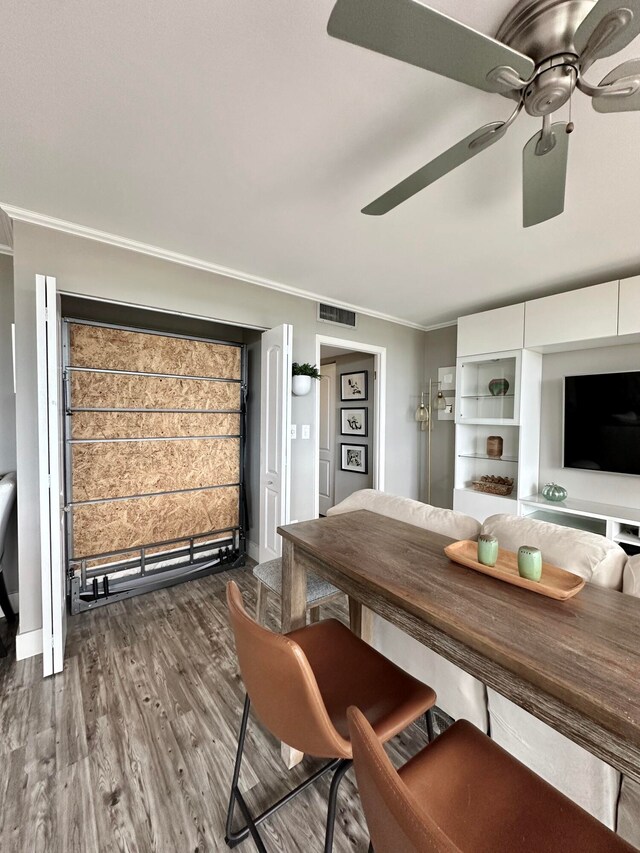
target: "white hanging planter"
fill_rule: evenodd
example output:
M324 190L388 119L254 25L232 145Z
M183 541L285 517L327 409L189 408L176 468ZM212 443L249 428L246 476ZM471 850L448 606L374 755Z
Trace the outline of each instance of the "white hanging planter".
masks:
M292 378L292 391L295 396L305 396L310 392L311 388L312 377L305 375L294 375Z

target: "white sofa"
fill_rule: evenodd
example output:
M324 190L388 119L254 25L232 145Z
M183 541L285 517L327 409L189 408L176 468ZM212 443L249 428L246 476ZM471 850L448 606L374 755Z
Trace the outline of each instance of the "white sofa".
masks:
M490 734L501 745L631 843L640 847L640 785L622 777L618 772L514 704L379 617L374 615L374 644L384 653L413 674L431 684L438 694L438 705L456 719L466 718ZM366 509L458 539L476 539L480 532L496 535L502 547L516 551L521 544L535 545L542 550L546 560L581 575L589 582L640 597L640 556L629 558L620 546L602 536L524 517L497 515L487 518L482 526L469 516L372 490L361 490L330 510L330 514Z
M376 648L416 677L430 684L437 693L439 707L456 719L464 718L472 722L484 731L488 731L488 717L485 685L385 620L374 613L373 622L373 642ZM372 488L355 492L339 504L330 509L327 514L331 515L365 509L457 539L476 539L480 531L480 524L475 519L455 511L431 506L410 499L389 495Z

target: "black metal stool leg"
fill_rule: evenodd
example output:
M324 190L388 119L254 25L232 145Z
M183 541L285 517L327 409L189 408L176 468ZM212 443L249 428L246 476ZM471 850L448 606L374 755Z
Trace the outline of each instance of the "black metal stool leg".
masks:
M431 708L426 712L426 720L428 739L429 743L433 741L434 737L433 712Z
M232 829L233 820L235 805L239 793L238 784L244 747L250 708L250 698L246 693L241 724L238 740L238 744L232 779L230 796L226 822L226 832L225 841L229 845L240 840L237 836L246 837L246 831L242 833L234 833Z
M2 570L0 568L0 607L4 613L8 623L14 623L16 620L16 615L11 605L7 591Z
M352 764L351 759L343 759L339 763L334 773L330 788L328 809L326 830L324 852L331 853L333 846L333 838L334 834L336 810L338 789L343 777Z
M340 771L342 762L338 759L334 759L320 768L291 791L256 817L252 816L238 786L240 772L250 708L250 699L246 694L238 741L238 745L232 780L226 823L226 829L225 842L231 849L251 835L255 843L259 853L267 853L266 849L258 832L258 825L271 816L283 806L329 771L336 770L336 774ZM246 822L244 826L234 831L232 827L236 802ZM346 770L352 762L348 761ZM345 773L343 769L339 778Z
M8 652L7 648L2 640L1 636L0 639L0 657L6 657Z

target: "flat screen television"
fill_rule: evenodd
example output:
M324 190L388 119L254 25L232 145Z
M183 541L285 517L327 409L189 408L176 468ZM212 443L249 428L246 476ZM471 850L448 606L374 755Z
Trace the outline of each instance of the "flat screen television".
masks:
M625 372L564 377L564 428L563 461L564 467L634 475L640 475L640 371Z

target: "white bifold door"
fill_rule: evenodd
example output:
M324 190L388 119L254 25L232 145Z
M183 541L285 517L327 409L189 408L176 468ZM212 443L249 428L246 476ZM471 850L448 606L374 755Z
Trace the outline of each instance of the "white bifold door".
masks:
M44 676L62 671L66 634L65 541L64 526L63 430L64 400L63 395L59 296L56 291L56 281L53 277L37 275L36 282L37 374L38 397L39 509L41 552L43 665Z
M277 532L277 527L290 521L291 444L291 382L293 326L286 324L263 333L261 352L261 421L260 444L260 490L259 561L263 562L281 556L281 539Z

